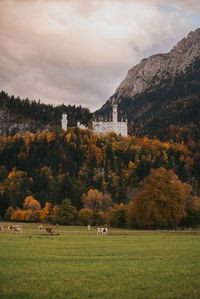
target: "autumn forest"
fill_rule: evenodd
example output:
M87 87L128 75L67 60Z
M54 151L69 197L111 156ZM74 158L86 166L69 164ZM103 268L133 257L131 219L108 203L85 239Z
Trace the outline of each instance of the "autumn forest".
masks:
M68 131L32 133L24 135L16 134L12 136L6 135L2 136L0 143L0 205L1 217L7 220L22 221L38 221L65 224L94 224L98 225L106 223L113 226L137 228L173 228L179 226L196 226L200 224L200 154L192 152L183 143L165 142L132 136L125 138L112 133L106 136L99 136L88 130L81 130L72 126Z

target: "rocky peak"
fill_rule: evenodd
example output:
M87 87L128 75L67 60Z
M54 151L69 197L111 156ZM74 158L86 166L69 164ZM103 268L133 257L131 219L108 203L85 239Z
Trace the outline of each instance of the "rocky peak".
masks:
M197 59L199 59L200 55L200 28L194 31L190 32L187 37L178 42L169 53L153 55L148 58L144 59L138 64L129 70L127 75L125 79L121 83L117 89L114 95L109 99L108 103L119 103L121 100L121 98L132 98L134 101L134 96L135 96L144 92L148 89L153 88L159 85L162 81L170 78L171 79L182 73L184 74L189 66Z

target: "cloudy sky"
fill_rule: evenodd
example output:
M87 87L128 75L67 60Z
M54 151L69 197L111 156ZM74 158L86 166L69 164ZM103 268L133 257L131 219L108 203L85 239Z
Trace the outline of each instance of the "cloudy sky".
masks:
M113 93L125 76L128 70L136 64L143 58L158 53L167 52L181 39L186 36L190 31L200 27L200 0L194 0L0 0L0 89L20 97L38 100L42 102L57 105L62 103L80 105L87 107L92 111L101 107Z

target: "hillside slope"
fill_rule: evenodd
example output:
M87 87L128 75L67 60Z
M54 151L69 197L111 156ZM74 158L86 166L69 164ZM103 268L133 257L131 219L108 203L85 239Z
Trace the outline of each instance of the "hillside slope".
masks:
M78 120L82 123L87 125L92 115L89 110L89 109L79 106L78 107L69 105L67 106L63 105L55 106L45 104L27 99L23 100L18 97L10 96L6 93L3 90L0 94L0 135L5 134L12 134L19 133L26 134L30 132L35 133L39 133L44 130L61 130L61 119L62 113L67 113L68 117L68 124L71 126L75 126Z

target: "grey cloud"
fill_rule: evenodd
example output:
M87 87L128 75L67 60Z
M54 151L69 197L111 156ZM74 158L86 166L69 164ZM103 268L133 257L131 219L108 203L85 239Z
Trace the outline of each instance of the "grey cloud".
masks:
M112 94L126 74L127 70L137 63L144 57L154 53L166 51L187 34L194 26L188 22L188 15L181 15L179 10L174 8L169 13L159 9L158 4L167 3L173 7L182 3L187 10L187 1L163 1L147 0L142 2L137 0L103 0L99 2L91 0L56 0L0 0L0 34L1 38L0 49L0 88L10 93L33 99L40 99L47 103L59 104L61 103L87 106L93 110L101 107Z
M197 0L169 0L165 1L161 1L162 4L164 2L165 4L168 3L173 6L176 6L186 10L186 11L195 13L195 14L199 12L200 12L200 2Z

